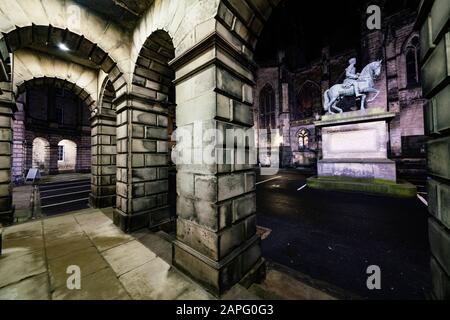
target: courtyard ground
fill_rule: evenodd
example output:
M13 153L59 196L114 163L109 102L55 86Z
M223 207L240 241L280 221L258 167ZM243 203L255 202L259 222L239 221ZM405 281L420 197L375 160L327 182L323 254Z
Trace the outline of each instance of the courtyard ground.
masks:
M282 170L276 176L258 176L257 192L259 233L262 238L263 255L269 262L269 271L265 282L248 290L238 287L228 295L236 297L300 299L337 297L342 299L355 298L384 299L424 299L429 289L429 249L427 231L427 207L420 199L396 199L369 195L312 190L304 186L309 173L296 170ZM5 229L3 245L4 253L0 258L0 298L97 299L130 298L139 299L214 298L171 267L171 235L163 232L153 233L146 230L132 235L125 235L111 223L111 209L101 211L88 209L61 216L35 221ZM66 270L68 263L85 265L83 275L89 285L76 292L65 289ZM366 285L368 265L379 265L382 272L382 291L369 291ZM14 199L18 212L25 212L30 199L31 186L14 188ZM68 178L70 183L84 177L59 175L46 182L59 184ZM169 275L173 275L182 286L171 291L164 289L173 281Z
M31 299L35 300L86 299L165 299L169 300L214 299L210 294L179 272L171 267L171 236L161 231L156 233L145 230L132 234L125 234L111 222L112 209L102 210L88 209L69 214L16 225L3 229L3 252L0 258L0 299ZM260 284L254 284L248 289L238 285L228 292L223 299L328 299L334 299L330 294L315 288L302 281L297 274L279 268L269 263L266 280ZM81 271L81 290L70 290L67 286L67 280L70 275L67 271L69 266L78 266Z

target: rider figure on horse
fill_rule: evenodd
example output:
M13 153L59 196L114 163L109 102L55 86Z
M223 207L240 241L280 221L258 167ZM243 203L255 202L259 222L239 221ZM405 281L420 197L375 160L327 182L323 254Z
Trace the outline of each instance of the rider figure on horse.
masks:
M353 86L355 93L356 97L358 97L362 96L359 91L358 83L357 79L358 80L360 76L360 74L356 73L356 68L355 66L357 61L356 58L351 58L349 61L349 65L346 70L346 78L344 82L344 86L348 88L352 87Z

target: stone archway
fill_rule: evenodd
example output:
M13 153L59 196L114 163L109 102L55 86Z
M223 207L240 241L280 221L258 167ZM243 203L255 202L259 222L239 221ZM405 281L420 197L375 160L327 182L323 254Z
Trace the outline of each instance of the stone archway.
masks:
M58 173L68 173L75 172L77 165L77 150L78 146L73 140L64 139L58 142L58 155L57 153L58 161Z
M97 81L97 75L95 71L70 62L56 59L44 54L39 54L29 51L21 50L14 54L15 59L14 82L14 96L18 97L21 94L28 88L35 86L48 85L52 85L73 92L90 110L95 104L98 96Z
M117 91L125 84L124 78L116 83L122 74L129 74L130 63L128 58L130 50L127 31L102 17L93 11L79 5L75 2L70 0L65 1L49 0L44 3L40 2L26 3L19 0L11 0L0 13L0 20L3 22L0 31L3 35L0 39L0 55L6 67L10 68L9 53L25 48L32 48L39 51L57 53L60 44L64 44L70 51L63 53L59 53L64 59L75 60L80 63L100 66L103 71L109 74Z
M41 174L48 174L49 170L50 162L50 156L49 151L50 143L45 138L38 137L33 140L32 149L32 167L40 170Z
M52 174L56 174L60 172L57 159L58 151L58 144L59 140L69 138L66 133L53 130L53 133L45 131L38 133L26 127L26 113L30 113L29 106L25 106L22 96L30 90L38 88L47 88L51 87L55 90L62 90L66 92L70 92L79 102L79 106L83 109L75 114L88 114L95 105L94 97L84 89L69 81L56 78L45 77L33 78L29 75L30 80L25 80L27 77L22 77L20 83L17 87L16 91L16 95L22 106L14 113L13 130L14 151L13 160L13 171L22 176L28 169L32 167L32 160L33 156L32 149L32 137L36 136L45 138L49 143L47 152L48 164L46 173ZM72 168L75 172L90 172L90 151L85 147L90 145L90 136L84 137L80 136L76 142L78 146L76 150L76 167ZM55 116L55 110L47 110L51 115ZM23 143L24 137L29 141L25 144ZM23 153L27 154L23 159L20 155ZM56 117L48 120L56 121ZM15 181L21 180L14 176ZM21 73L22 76L26 73Z
M223 132L227 129L245 130L253 126L251 107L253 103L253 70L252 51L265 20L277 1L212 1L194 2L171 0L155 0L137 25L131 38L114 24L104 20L98 15L80 6L83 22L76 31L68 22L70 7L76 5L73 1L48 0L45 5L37 2L29 8L17 0L12 0L1 16L3 37L0 44L4 69L2 80L11 74L10 54L24 48L47 52L49 47L61 44L73 51L72 55L59 55L59 60L67 60L86 65L93 63L107 74L117 95L113 101L117 114L117 208L114 221L127 232L148 225L150 221L162 221L167 213L167 103L177 103L177 126L193 135L194 125L202 125L204 130L213 129ZM202 160L198 165L178 165L178 233L174 248L174 264L219 295L253 270L256 274L262 264L258 237L256 233L255 174L251 163L240 163L236 160L243 155L248 158L248 142L240 141L229 150L223 150L226 141L217 140L212 150L223 158L231 154L232 162L223 164L219 161L211 165ZM1 180L0 210L5 215L10 215L9 166L0 172L6 178ZM10 101L1 105L13 109L12 83L1 85L3 99ZM167 80L174 81L176 88L176 101L170 101L170 84ZM149 57L142 50L147 47L154 50ZM0 150L8 150L9 141ZM199 146L192 144L187 147L192 150ZM3 128L10 133L10 125ZM10 159L10 154L5 154L5 160ZM145 68L133 70L138 65ZM99 101L98 95L91 100ZM200 147L207 146L202 140Z
M93 12L71 1L48 0L44 3L36 2L32 4L13 0L1 10L0 15L2 20L0 43L0 105L5 111L1 117L5 117L0 130L11 133L10 119L16 109L14 100L17 93L15 86L32 78L53 77L66 80L75 84L72 89L82 88L75 94L82 94L81 98L91 105L98 99L98 94L90 96L88 84L94 85L94 81L89 81L89 72L83 73L84 68L102 70L110 80L115 91L122 93L128 90L126 78L129 73L130 65L129 61L130 43L127 32ZM0 219L8 222L12 221L13 211L11 197L11 184L9 159L11 158L11 141L6 139L0 149L4 151L1 156L4 161L4 165L0 170L5 176L0 181L2 189L0 196ZM19 56L25 57L28 50L28 58L23 70L28 76L17 79L13 76L16 71L20 71L20 64L24 61L15 58ZM36 56L42 57L47 56L44 71L32 68L37 65L44 66ZM12 79L17 80L13 85ZM73 74L77 80L72 79Z

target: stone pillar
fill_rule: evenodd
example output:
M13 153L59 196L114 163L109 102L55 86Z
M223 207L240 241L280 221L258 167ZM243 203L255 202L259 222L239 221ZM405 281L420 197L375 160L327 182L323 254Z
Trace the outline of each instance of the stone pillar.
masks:
M26 174L26 162L25 164L26 158L25 131L25 113L23 110L23 105L18 105L19 110L15 114L15 119L13 122L13 146L12 153L13 157L12 162L12 179L15 184L22 184L24 181L24 174Z
M77 173L90 173L91 171L91 142L90 144L91 137L89 136L81 136L81 137L77 144L76 165L76 169L75 169Z
M421 45L422 79L423 94L428 99L428 103L425 107L425 119L426 133L431 137L428 146L428 196L430 217L429 222L429 233L431 252L432 295L435 299L450 300L450 181L450 133L448 129L450 125L450 111L449 107L450 95L450 66L448 62L450 58L450 33L448 27L450 20L450 2L446 0L427 1L422 3L417 24L421 27Z
M9 83L2 83L0 89L0 224L9 224L13 222L14 216L14 209L12 201L11 165L12 139L12 124L13 112L16 108L16 106L12 96Z
M167 107L156 101L132 93L119 96L114 102L117 113L117 180L116 209L114 213L114 223L124 231L129 232L146 227L152 228L170 220L170 211L168 205L168 138L167 127L168 123L167 112Z
M101 115L97 115L91 119L92 125L91 133L92 135L92 173L91 184L90 205L95 208L111 207L115 204L116 194L116 154L117 150L116 133L116 120L115 111L111 109L111 113Z
M30 168L31 170L32 166L32 162L33 160L32 158L33 140L30 136L30 132L25 131L26 138L25 139L25 147L24 145L25 150L24 155L25 153L25 162L24 160L25 166L25 173L27 174ZM46 154L48 160L49 158L49 150L46 150ZM48 174L48 168L46 173Z
M193 50L173 61L172 66L176 71L177 129L177 139L184 140L181 147L180 141L177 142L177 234L173 246L173 265L193 278L214 294L219 295L247 276L261 270L262 263L259 237L256 234L256 201L254 164L238 163L236 155L243 155L248 158L248 150L245 141L239 138L231 149L223 149L227 141L225 129L245 130L254 126L252 113L253 95L253 74L250 69L251 64L239 52L220 36L216 34L210 37ZM206 155L215 154L218 161L210 162L200 156L203 152ZM180 163L182 157L186 161L189 157L192 164L186 162ZM228 155L231 161L220 162ZM213 134L213 130L218 130L220 134Z
M58 144L54 142L50 141L49 143L50 143L48 152L49 156L49 174L51 175L55 175L59 173L58 162Z

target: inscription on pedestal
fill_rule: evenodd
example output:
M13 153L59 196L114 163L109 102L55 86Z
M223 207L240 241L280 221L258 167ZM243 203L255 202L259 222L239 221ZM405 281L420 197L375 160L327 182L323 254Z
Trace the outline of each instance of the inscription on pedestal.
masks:
M387 159L387 145L388 139L386 122L382 121L335 126L324 128L322 133L323 141L323 160L332 159Z
M395 162L388 159L387 155L388 139L388 128L386 120L382 118L383 114L377 114L373 122L368 119L375 116L370 114L365 117L363 112L359 112L357 120L354 115L345 121L345 117L340 116L337 123L333 126L329 118L327 122L327 126L322 129L322 138L323 158L318 164L318 173L320 177L341 177L371 179L381 179L385 180L396 181L396 169Z

